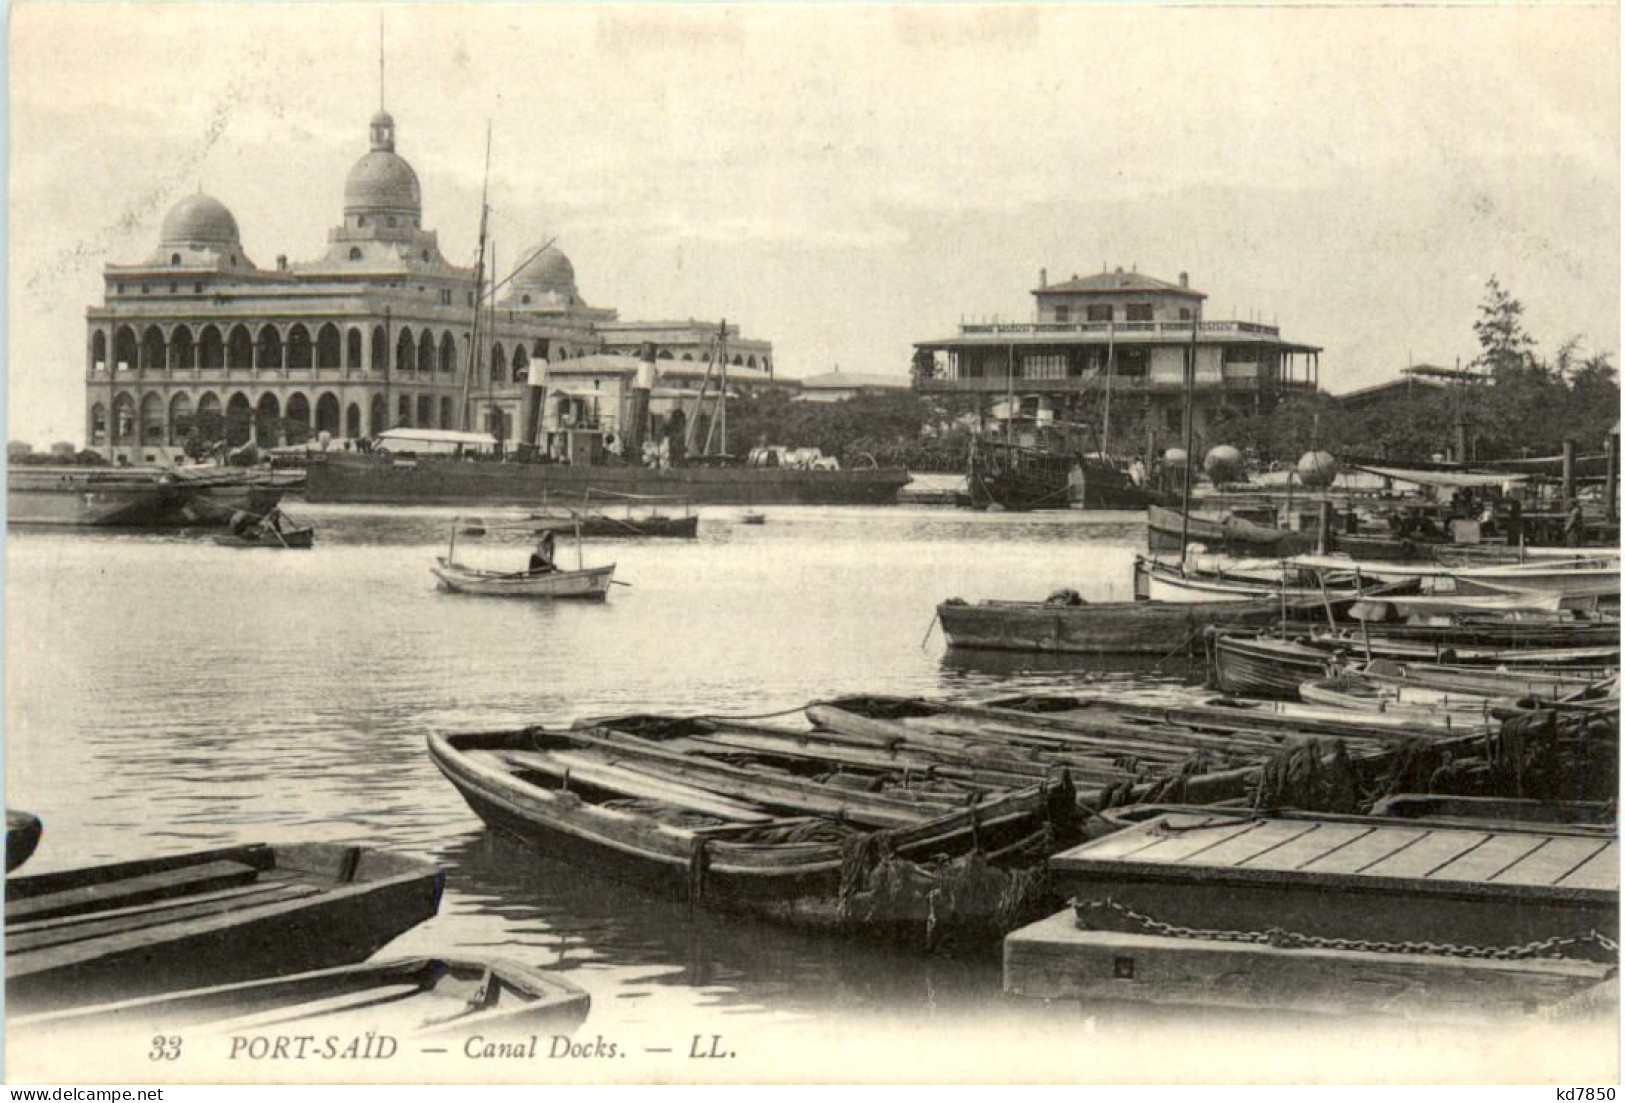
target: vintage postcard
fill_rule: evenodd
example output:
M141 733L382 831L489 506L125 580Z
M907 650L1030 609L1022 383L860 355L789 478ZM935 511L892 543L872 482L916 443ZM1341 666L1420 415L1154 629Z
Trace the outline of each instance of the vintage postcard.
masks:
M10 1084L903 1082L1591 1084L1618 1081L1620 94L1617 4L35 3L10 9L7 335L5 1076Z

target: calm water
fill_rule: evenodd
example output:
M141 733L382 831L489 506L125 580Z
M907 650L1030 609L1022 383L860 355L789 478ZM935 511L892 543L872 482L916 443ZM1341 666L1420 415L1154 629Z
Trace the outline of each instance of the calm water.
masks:
M928 633L934 604L945 597L1038 597L1068 585L1092 599L1126 598L1144 523L1132 514L977 514L936 509L775 507L763 527L738 525L738 509L704 507L698 541L585 542L586 563L617 562L618 585L605 605L503 602L438 593L427 567L444 549L454 509L292 507L319 525L318 549L280 554L218 548L204 537L54 532L10 533L7 569L7 803L42 815L47 832L29 871L234 842L339 839L388 846L438 861L449 871L443 912L386 951L499 956L566 970L595 996L590 1026L603 1030L730 1014L767 1026L865 1010L927 1015L1027 1013L998 999L998 962L909 958L707 915L540 858L486 831L424 754L426 732L516 725L630 710L762 714L853 691L968 696L1014 687L1107 688L1157 677L1054 664L946 659L940 632ZM484 511L491 535L459 542L459 559L517 570L527 557L520 511ZM573 541L560 541L560 561L573 565Z

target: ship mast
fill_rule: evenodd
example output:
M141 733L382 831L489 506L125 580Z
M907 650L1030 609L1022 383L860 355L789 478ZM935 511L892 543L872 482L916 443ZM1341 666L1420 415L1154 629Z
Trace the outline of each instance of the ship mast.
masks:
M721 452L726 453L726 389L727 379L726 322L724 318L719 326L716 342L721 370L717 405L718 415L708 427L704 451L707 455L711 454L711 446L713 434L716 430L720 420L721 432Z
M482 341L480 329L481 308L483 301L484 268L489 207L488 201L489 170L491 147L491 124L488 120L485 173L482 191L478 246L474 277L474 305L471 340L461 402L460 424L465 432L471 430L470 409L470 398L472 383L480 362L479 353Z

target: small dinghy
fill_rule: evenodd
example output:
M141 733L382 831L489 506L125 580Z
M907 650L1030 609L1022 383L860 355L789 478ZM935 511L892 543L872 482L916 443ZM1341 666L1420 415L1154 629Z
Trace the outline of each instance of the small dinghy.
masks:
M5 909L6 995L10 1012L25 1014L147 995L159 991L239 982L358 962L438 910L444 875L431 863L358 846L315 843L273 846L256 844L7 879Z
M751 525L761 525L765 524L767 519L765 514L759 511L750 510L742 514L740 519L742 524Z
M43 827L40 818L30 813L6 809L6 871L9 873L23 865L35 851L41 836Z
M265 980L215 986L10 1019L11 1030L86 1031L101 1035L116 1032L148 1036L180 1030L198 1034L275 1030L310 1024L326 1034L338 1032L348 1037L370 1031L411 1038L478 1033L488 1038L538 1034L570 1034L586 1019L590 1005L590 994L567 979L507 961L486 962L432 958L418 958L379 963L366 963Z
M558 570L542 573L528 572L503 572L473 569L440 557L436 568L431 569L444 588L453 592L473 595L530 598L604 600L612 583L615 565L574 571Z
M308 549L314 546L315 530L309 526L276 533L252 532L243 535L229 534L218 534L213 537L214 543L224 547L241 548Z

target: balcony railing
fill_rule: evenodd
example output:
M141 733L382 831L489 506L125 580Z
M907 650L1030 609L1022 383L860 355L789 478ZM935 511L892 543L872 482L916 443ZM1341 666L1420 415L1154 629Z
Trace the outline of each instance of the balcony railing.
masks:
M1062 378L1016 378L1012 381L1003 375L977 378L934 379L922 381L920 389L927 392L1004 394L1008 391L1019 393L1104 393L1107 383L1104 375ZM1262 378L1254 376L1224 378L1200 377L1196 380L1196 391L1252 392L1256 391L1313 390L1315 385L1300 379ZM1183 390L1183 381L1116 375L1111 381L1112 393L1177 393Z
M1193 323L1188 320L1176 321L1080 322L1073 323L1045 322L1014 323L1008 322L961 324L961 334L965 336L1062 334L1183 335L1189 337ZM1246 333L1279 336L1279 327L1240 321L1202 321L1197 324L1199 333L1226 334Z

